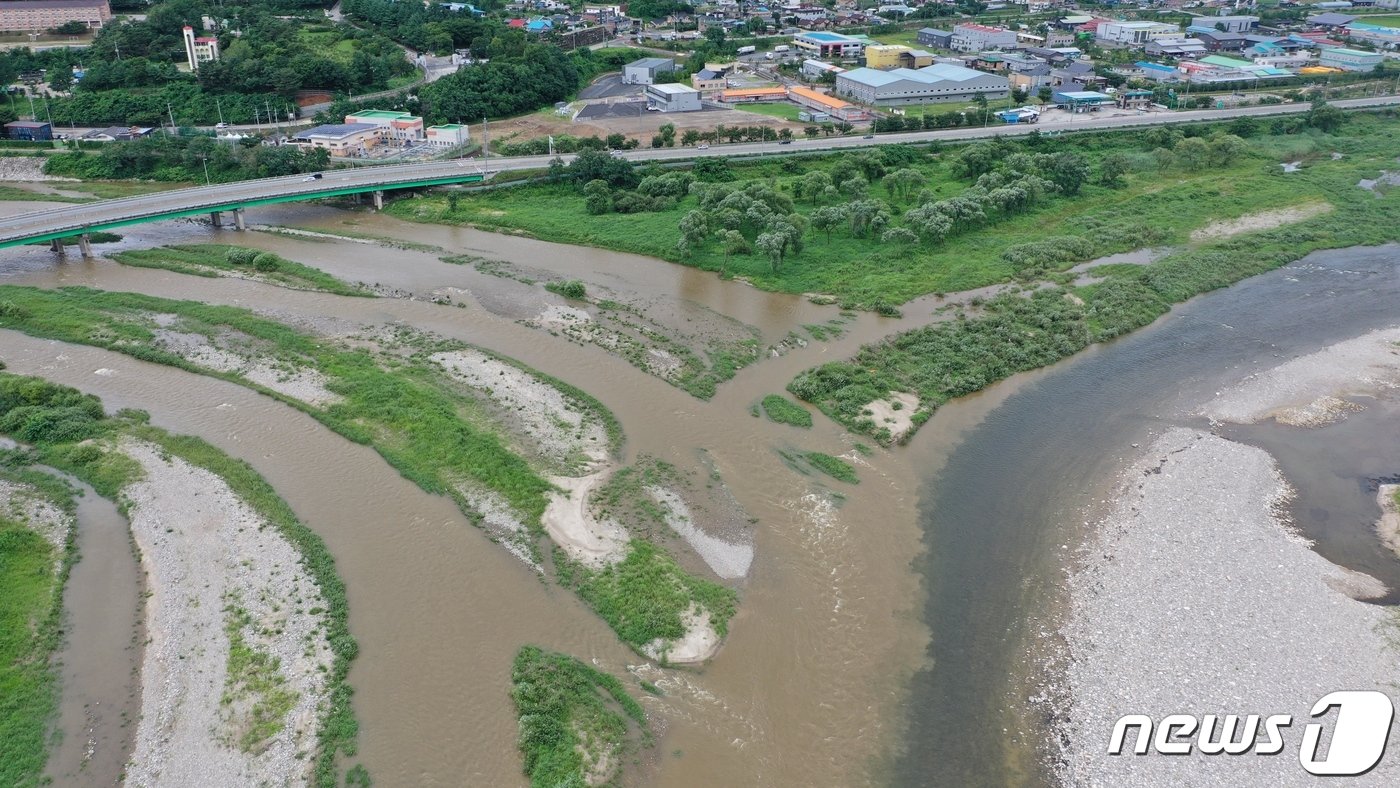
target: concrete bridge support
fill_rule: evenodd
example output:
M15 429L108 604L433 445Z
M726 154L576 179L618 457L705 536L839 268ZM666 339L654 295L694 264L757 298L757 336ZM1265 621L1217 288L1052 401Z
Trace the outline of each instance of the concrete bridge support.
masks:
M90 260L94 257L90 235L86 233L79 235L79 245L82 257L86 260Z
M51 243L51 248L57 255L61 259L65 259L67 255L65 246L63 243L63 239L54 239Z
M244 209L240 207L234 209L235 226L238 231L246 230L246 223Z
M373 192L373 205L376 210L382 210L384 206L384 193L381 189Z
M223 224L222 217L222 213L219 211L212 211L210 215L213 227L218 228L222 228Z

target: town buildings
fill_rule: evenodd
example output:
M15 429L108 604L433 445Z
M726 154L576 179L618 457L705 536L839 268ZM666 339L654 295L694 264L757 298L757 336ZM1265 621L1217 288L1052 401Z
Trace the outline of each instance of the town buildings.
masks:
M915 70L903 68L886 71L867 68L855 69L836 76L836 93L863 103L878 106L892 106L969 100L980 94L989 100L1005 99L1010 95L1010 83L1006 77L982 72L960 66L942 63Z
M682 112L697 111L702 109L702 104L700 92L692 87L677 83L650 84L645 88L644 95L650 107L654 107L663 112Z
M650 57L640 59L627 64L623 67L623 82L629 84L653 85L657 80L658 76L675 71L675 60L670 58Z
M182 30L184 45L187 58L187 64L191 71L197 71L201 63L219 60L220 55L219 40L215 37L197 37L192 27L186 24Z
M92 29L101 28L113 18L108 0L6 0L0 3L0 32L40 32L50 30L70 22L79 22Z

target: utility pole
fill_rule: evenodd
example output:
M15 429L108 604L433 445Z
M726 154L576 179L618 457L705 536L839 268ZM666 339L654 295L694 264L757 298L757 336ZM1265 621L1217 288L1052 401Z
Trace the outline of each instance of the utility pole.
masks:
M178 132L173 115L173 109L170 102L167 102L167 108L171 125L171 132L172 136L176 136Z
M219 122L221 125L224 124L224 118L222 114L221 107L221 103L220 99L216 97L216 107L218 114Z
M484 159L489 159L489 120L484 116L483 119L483 142L482 153Z

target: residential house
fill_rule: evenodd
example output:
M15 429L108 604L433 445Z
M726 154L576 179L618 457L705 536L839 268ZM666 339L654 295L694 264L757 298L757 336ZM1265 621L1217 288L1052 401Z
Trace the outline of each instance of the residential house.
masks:
M1042 86L1051 86L1051 69L1048 64L1043 63L1028 69L1011 71L1006 75L1012 88L1021 90L1032 95L1038 92Z
M703 95L711 95L724 90L727 86L724 71L706 68L691 75L691 86Z

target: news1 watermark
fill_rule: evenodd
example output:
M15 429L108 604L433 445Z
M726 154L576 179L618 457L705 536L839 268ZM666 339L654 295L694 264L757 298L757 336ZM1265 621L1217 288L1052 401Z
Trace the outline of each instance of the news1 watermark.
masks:
M1109 755L1145 755L1151 751L1164 755L1189 755L1195 752L1211 756L1277 756L1285 750L1284 730L1294 725L1293 715L1208 715L1170 714L1157 721L1144 714L1127 714L1116 721L1108 748ZM1306 723L1298 753L1300 767L1310 774L1321 776L1360 776L1382 762L1394 716L1394 706L1390 698L1380 691L1336 691L1323 696L1311 707L1310 716L1323 721ZM1330 733L1325 755L1318 753L1325 729ZM1129 738L1129 730L1135 730L1135 738Z

